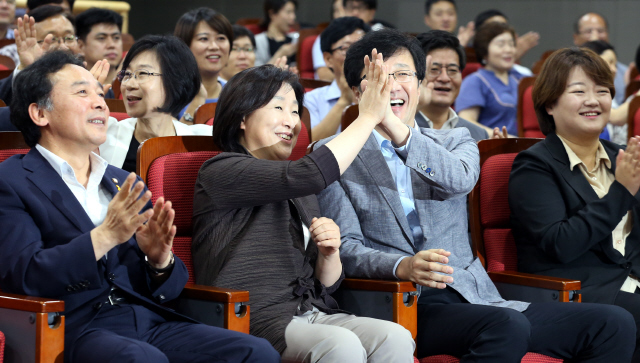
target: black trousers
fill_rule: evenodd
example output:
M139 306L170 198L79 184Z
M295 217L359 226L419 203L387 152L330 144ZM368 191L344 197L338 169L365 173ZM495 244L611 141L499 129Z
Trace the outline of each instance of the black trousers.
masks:
M636 289L635 293L631 293L620 291L617 296L613 304L623 308L632 314L637 327L636 340L636 350L634 354L633 363L640 363L640 327L640 305L640 293L639 289Z
M519 362L527 352L535 352L570 361L611 363L615 362L622 363L631 361L635 345L636 329L632 315L622 308L612 305L581 303L532 303L528 309L521 313L512 309L470 304L453 289L449 288L421 296L418 308L418 332L416 341L418 358L441 354L449 354L460 358L462 362Z
M169 321L142 306L125 304L116 306L107 305L103 307L98 315L70 348L65 347L66 361L75 362L115 363L140 362L146 363L189 362L280 362L280 355L266 340L249 335L220 328L186 322Z

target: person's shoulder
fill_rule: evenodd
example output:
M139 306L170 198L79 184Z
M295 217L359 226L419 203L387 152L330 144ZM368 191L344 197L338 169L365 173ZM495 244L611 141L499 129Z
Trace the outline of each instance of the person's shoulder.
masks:
M174 128L175 126L176 134L179 136L197 135L204 136L212 136L212 126L204 124L191 125L187 125L177 120L173 120Z
M106 169L105 172L105 177L107 177L111 179L114 178L120 182L120 183L124 183L124 182L129 175L131 173L115 166L108 164ZM137 178L141 178L138 175Z
M472 137L478 141L488 139L489 135L487 131L481 127L476 125L469 121L465 119L458 117L458 124L455 126L458 128L462 127L467 128L470 132Z
M424 128L420 127L420 134L424 135L432 139L441 141L450 138L461 138L466 137L471 138L470 131L465 127L457 127L452 129L448 129L442 130L443 129Z

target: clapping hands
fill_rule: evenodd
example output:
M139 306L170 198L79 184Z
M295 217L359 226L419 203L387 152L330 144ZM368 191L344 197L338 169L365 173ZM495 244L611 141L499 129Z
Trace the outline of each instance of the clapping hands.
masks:
M640 136L635 136L629 139L626 150L620 150L617 156L616 161L615 179L625 187L632 195L636 195L636 194L640 188Z

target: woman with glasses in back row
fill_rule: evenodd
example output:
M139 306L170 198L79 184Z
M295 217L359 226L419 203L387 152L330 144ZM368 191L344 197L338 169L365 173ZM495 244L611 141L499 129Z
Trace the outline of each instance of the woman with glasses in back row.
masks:
M136 159L138 146L145 140L153 137L191 135L211 135L213 127L206 125L185 125L177 120L178 112L186 106L197 94L201 84L201 78L196 61L190 49L178 38L171 36L159 36L154 35L143 37L132 46L123 62L122 71L117 74L121 84L121 90L127 113L132 117L118 122L114 118L109 118L106 142L100 146L100 155L110 164L128 171L136 172Z
M254 67L256 58L255 49L256 45L254 35L246 28L240 25L233 25L232 27L234 36L230 54L227 64L220 73L219 79L229 80L236 74L248 68Z

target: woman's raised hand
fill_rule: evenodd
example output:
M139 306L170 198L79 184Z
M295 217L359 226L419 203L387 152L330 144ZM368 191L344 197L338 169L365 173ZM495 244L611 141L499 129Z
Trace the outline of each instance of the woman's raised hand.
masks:
M359 102L359 117L365 117L370 119L377 124L383 120L390 103L390 92L394 83L394 78L389 76L387 67L384 64L383 55L378 53L376 49L373 49L370 59L368 55L364 57L364 62L366 73L366 77L362 81L360 87L362 91L362 96Z

